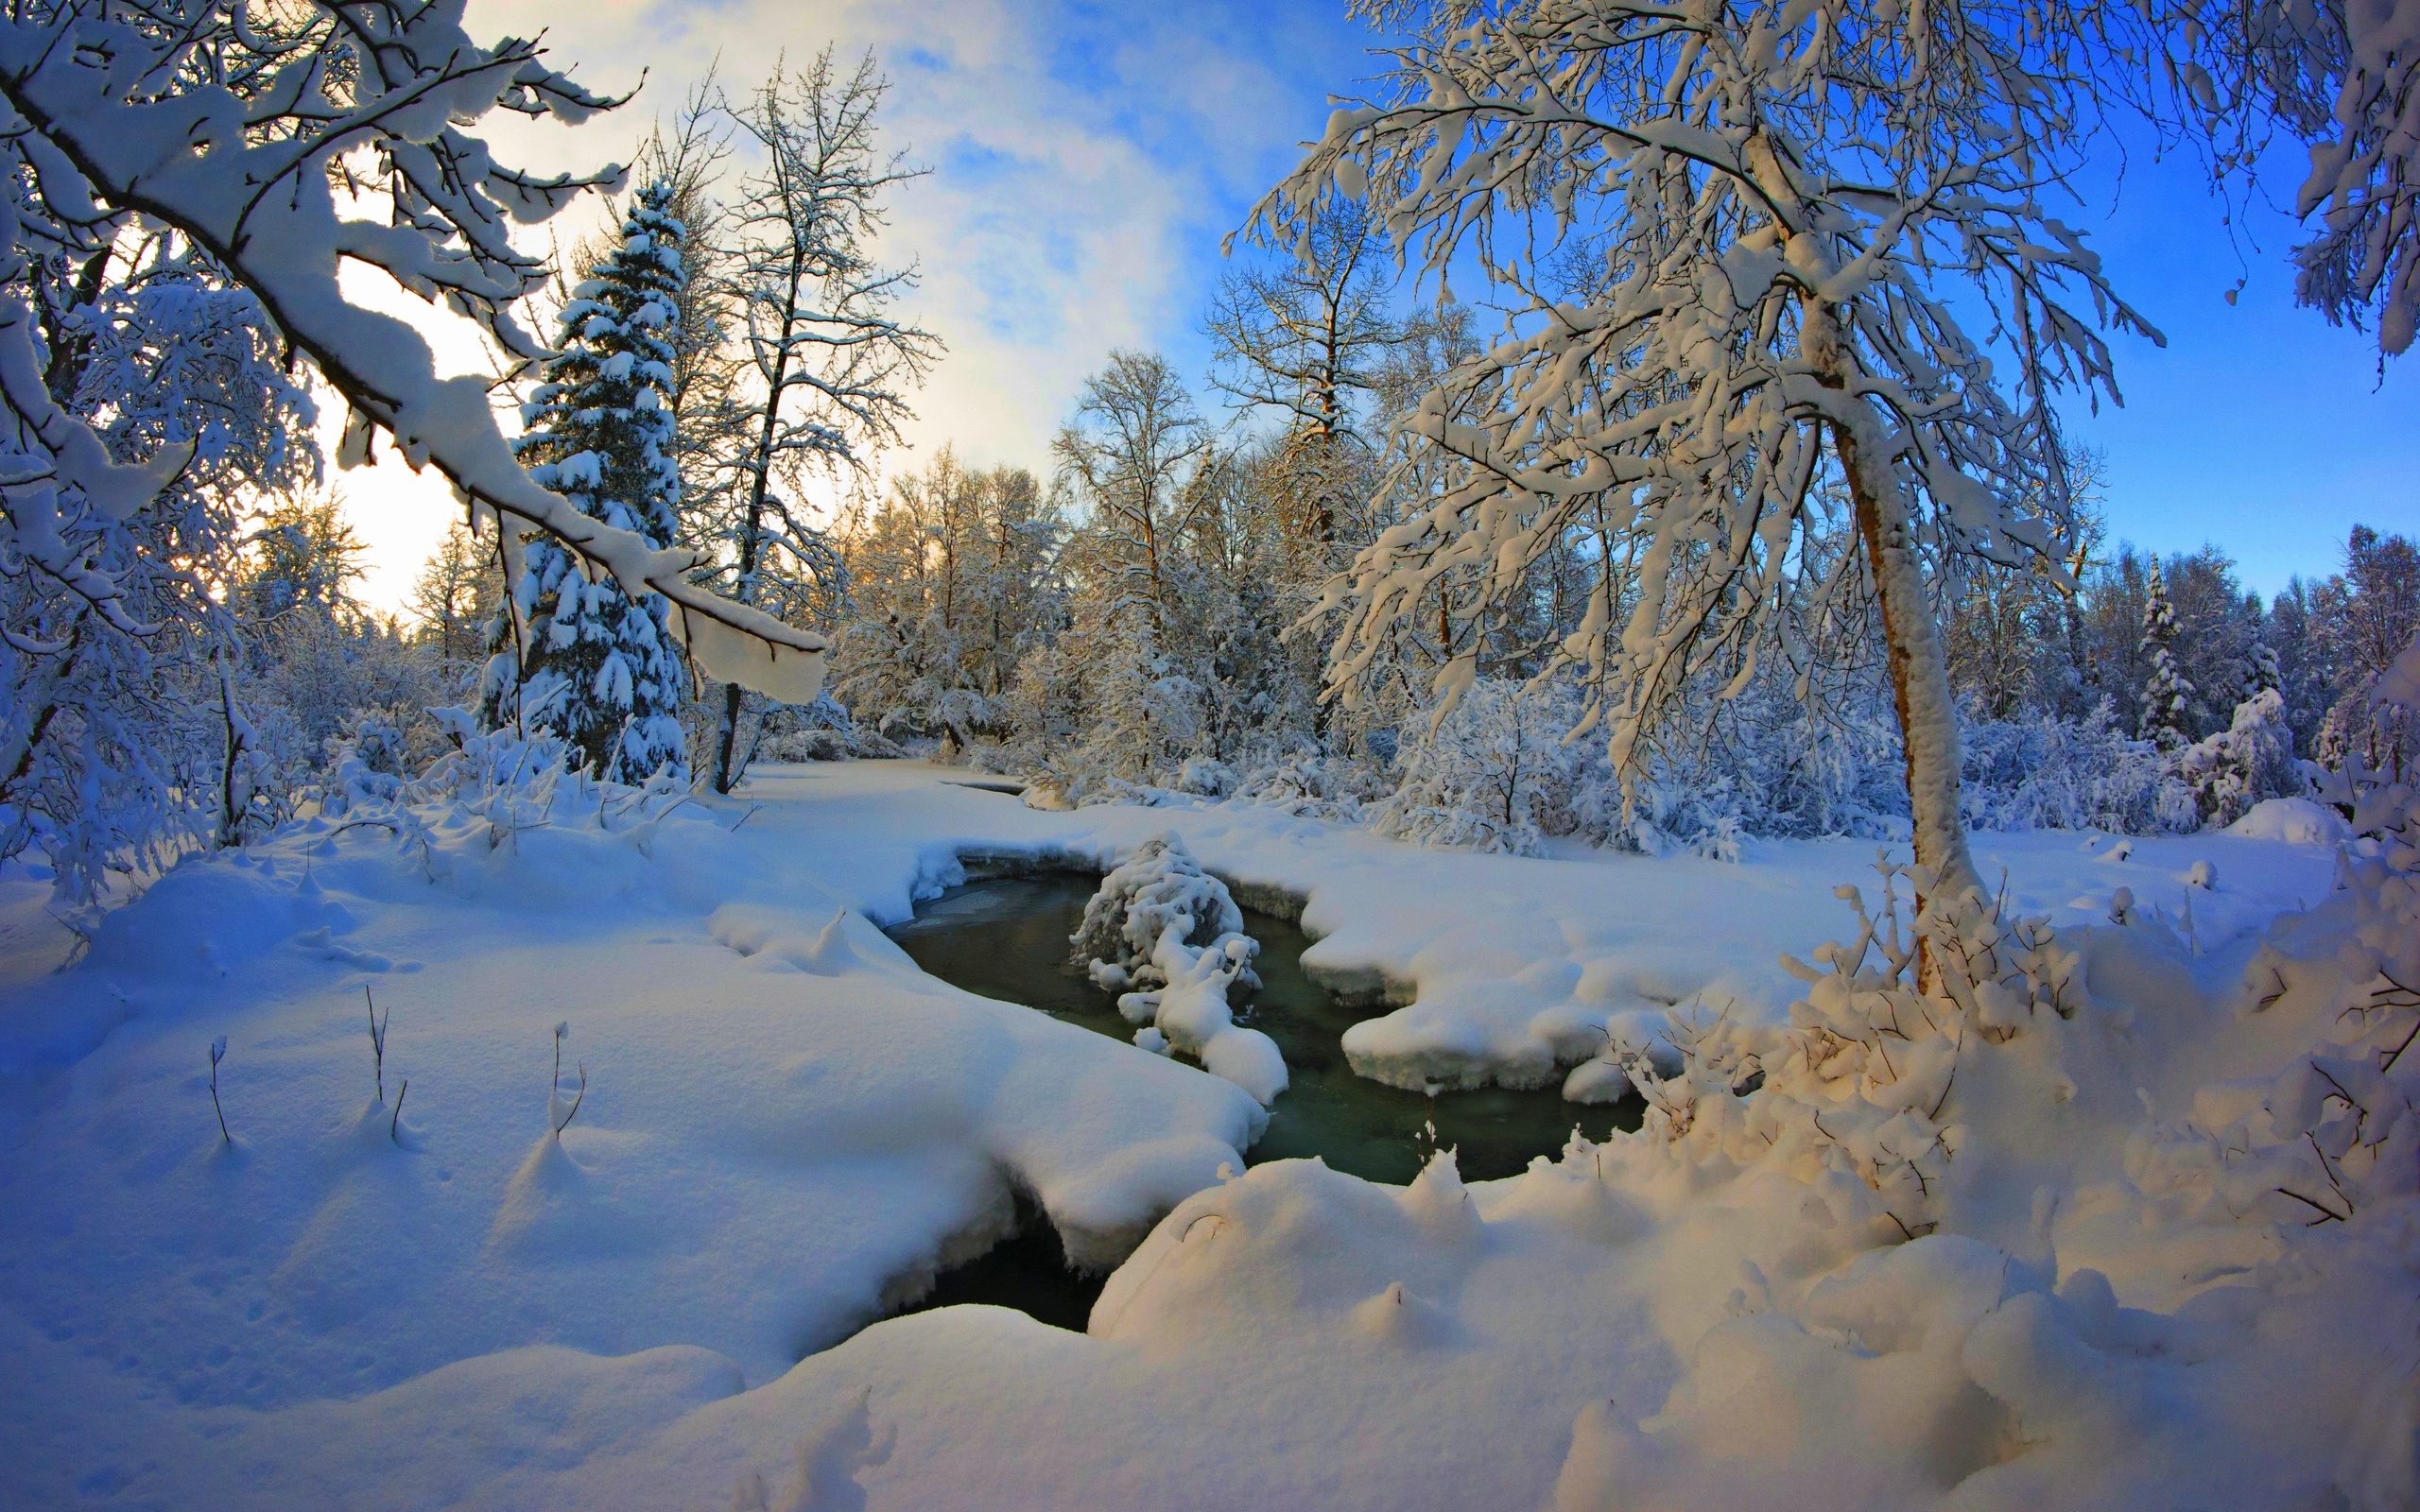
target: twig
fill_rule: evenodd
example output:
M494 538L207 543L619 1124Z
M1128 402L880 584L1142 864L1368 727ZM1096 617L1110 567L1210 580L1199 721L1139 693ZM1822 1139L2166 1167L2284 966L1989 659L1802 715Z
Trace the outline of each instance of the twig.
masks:
M751 818L764 805L760 804L753 805L741 818L731 827L727 833L734 833Z
M579 1087L574 1103L560 1124L553 1125L553 1132L559 1143L561 1135L576 1117L584 1099L587 1081L583 1063L579 1066Z
M227 1048L226 1037L220 1035L210 1046L211 1077L210 1086L214 1106L222 1133L222 1142L232 1148L232 1137L225 1123L217 1085L217 1069Z
M2321 1213L2322 1217L2307 1222L2306 1227L2316 1227L2328 1221L2346 1222L2349 1215L2337 1213L2316 1200L2281 1186L2273 1189L2278 1194L2302 1203Z
M373 1048L373 1058L377 1091L377 1102L383 1105L383 1054L387 1029L377 1014L370 985L364 982L364 989L370 1034ZM391 1008L387 1017L390 1022Z
M406 1076L399 1089L398 1099L390 1118L390 1141L400 1145L399 1131L400 1111L408 1091L408 1080Z

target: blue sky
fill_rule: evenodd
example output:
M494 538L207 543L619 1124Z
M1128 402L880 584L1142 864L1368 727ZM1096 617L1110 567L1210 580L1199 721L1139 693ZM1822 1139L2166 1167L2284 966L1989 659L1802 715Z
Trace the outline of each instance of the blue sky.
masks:
M470 0L474 31L545 32L554 56L603 88L648 82L631 107L576 130L500 122L491 133L513 160L550 170L628 156L632 140L719 56L725 82L745 89L779 52L873 48L894 81L883 116L890 137L934 171L899 196L889 254L920 261L925 277L912 313L950 344L909 435L920 455L949 440L972 460L1046 468L1049 436L1112 346L1157 347L1198 377L1207 362L1198 320L1223 265L1219 244L1324 124L1329 99L1372 71L1366 34L1336 0L825 0L807 6L786 0L586 0L574 13L551 0ZM2206 185L2190 161L2158 164L2132 150L2118 215L2104 197L2072 217L2092 228L2122 291L2169 335L2165 351L2131 337L2116 344L2125 408L2071 416L2076 438L2108 453L2112 533L2164 553L2214 542L2238 558L2248 586L2272 593L2290 575L2333 571L2352 523L2420 531L2420 472L2408 460L2420 427L2420 366L2391 363L2380 386L2371 341L2291 307L2285 217L2256 212L2241 266ZM344 478L373 552L372 599L395 605L450 514L435 485L385 469ZM2221 295L2246 278L2238 305Z

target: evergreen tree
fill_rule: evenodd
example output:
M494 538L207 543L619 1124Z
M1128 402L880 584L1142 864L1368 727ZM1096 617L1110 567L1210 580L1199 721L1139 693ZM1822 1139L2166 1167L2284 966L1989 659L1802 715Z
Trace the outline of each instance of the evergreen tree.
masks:
M2264 692L2276 691L2283 695L2284 675L2278 655L2264 635L2253 641L2248 660L2248 672L2244 691L2246 700L2256 698Z
M683 276L683 227L666 211L674 191L662 180L643 190L622 221L619 235L562 311L559 348L524 411L526 433L517 447L534 480L564 496L579 511L668 548L676 536L680 483L673 456L672 365ZM564 736L585 768L606 779L635 782L668 765L685 778L686 759L678 715L684 672L659 598L636 604L611 579L589 580L560 541L542 536L526 548L513 615L521 624L516 658L512 626L500 619L483 708L491 727L523 717Z
M2142 649L2148 674L2143 692L2140 737L2154 743L2162 752L2175 751L2190 742L2184 724L2193 689L2177 667L2174 647L2177 627L2158 558L2151 558L2142 627Z

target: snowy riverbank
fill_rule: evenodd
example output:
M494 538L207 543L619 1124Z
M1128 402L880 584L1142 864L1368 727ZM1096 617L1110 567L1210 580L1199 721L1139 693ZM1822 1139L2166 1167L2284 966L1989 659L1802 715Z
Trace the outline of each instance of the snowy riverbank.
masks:
M1465 1188L1443 1164L1397 1190L1288 1161L1221 1183L1263 1115L1225 1081L925 978L879 933L980 851L1111 863L1167 828L1234 882L1306 896L1312 966L1414 1001L1356 1030L1355 1060L1397 1080L1544 1079L1685 1001L1771 1025L1805 989L1777 961L1848 932L1835 885L1864 880L1870 845L1752 845L1745 865L1609 855L1542 861L1418 850L1264 808L1032 810L942 768L863 764L766 769L740 804L631 825L565 812L514 834L458 812L409 853L372 830L291 837L176 871L110 919L81 965L0 995L0 1498L10 1504L696 1507L812 1506L1543 1506L1723 1504L1787 1486L1808 1504L2042 1503L2283 1505L2320 1495L2358 1417L2376 1406L2396 1247L2383 1213L2309 1240L2280 1217L2196 1200L2179 1129L2219 1133L2230 1078L2275 1077L2335 1011L2320 988L2250 1017L2231 996L2273 916L2327 896L2337 863L2327 848L2219 834L2117 845L2066 833L1979 836L1978 860L2022 911L2091 926L2092 1010L2033 1029L1973 1091L1989 1135L2032 1130L2036 1148L1978 1151L1972 1194L1934 1238L1880 1248L1852 1194L1738 1159L1681 1160L1655 1145L1582 1147L1515 1180ZM1083 1337L993 1310L953 1309L851 1331L999 1231L1020 1189L1096 1263L1124 1258ZM586 1100L557 1141L545 1094L556 1022L567 1021L564 1107L583 1070ZM377 1104L363 985L391 1019ZM224 1035L219 1090L233 1144L220 1143L206 1047ZM2104 927L2121 885L2148 921Z

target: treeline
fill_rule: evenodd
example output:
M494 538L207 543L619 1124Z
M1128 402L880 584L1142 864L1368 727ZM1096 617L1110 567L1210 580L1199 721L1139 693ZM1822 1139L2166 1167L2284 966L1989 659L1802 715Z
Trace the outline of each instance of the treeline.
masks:
M1399 514L1380 490L1388 404L1415 398L1455 319L1398 327L1365 316L1356 343L1308 365L1271 333L1339 328L1338 301L1291 272L1282 300L1255 280L1256 318L1232 284L1215 323L1220 397L1246 397L1314 376L1275 434L1214 429L1163 359L1121 352L1086 385L1046 482L1021 469L967 469L947 449L847 515L834 534L849 584L831 710L786 751L917 750L1027 776L1045 802L1248 793L1435 840L1527 850L1558 833L1658 850L1678 843L1721 851L1744 834L1894 833L1906 812L1896 737L1862 604L1830 622L1810 604L1796 623L1843 644L1776 644L1724 664L1730 685L1702 689L1706 732L1656 748L1626 791L1599 739L1565 744L1582 691L1569 675L1538 676L1584 614L1592 541L1573 540L1529 586L1518 613L1488 627L1455 710L1432 731L1438 673L1475 649L1450 607L1451 574L1384 655L1356 672L1353 706L1321 698L1328 654L1321 593ZM2409 538L2356 526L2341 572L2260 599L2216 545L2158 559L2107 536L2087 509L2066 587L2042 573L1962 561L1945 575L1942 609L1962 722L1970 822L1982 827L2084 826L2140 831L2230 821L2259 798L2304 790L2295 761L2339 765L2352 747L2384 766L2401 731L2372 723L2366 690L2420 625L2420 553ZM2263 691L2277 697L2244 716L2272 748L2233 752L2226 740ZM1849 549L1844 522L1817 552Z
M1037 803L1234 796L1359 821L1409 838L1528 850L1556 840L1727 853L1744 834L1904 834L1910 803L1875 601L1836 456L1819 448L1788 528L1732 541L1664 523L1669 492L1629 511L1601 489L1544 508L1471 483L1478 463L1436 442L1462 427L1515 434L1522 369L1498 364L1470 306L1401 309L1392 252L1357 205L1327 198L1283 254L1244 253L1201 318L1215 359L1200 393L1159 355L1121 351L1085 383L1039 474L965 466L946 448L873 490L940 343L897 314L916 272L872 260L887 193L915 172L876 142L880 76L822 58L734 97L710 81L646 148L609 230L566 255L549 315L554 353L516 377L523 463L578 511L689 557L693 583L833 641L832 678L813 707L787 709L696 675L656 599L632 600L554 537L452 531L416 582L408 629L361 606L358 553L307 439L315 408L259 303L178 234L139 227L69 256L70 235L8 274L42 333L46 402L90 424L119 458L188 457L156 504L124 516L85 508L42 570L0 574L10 626L0 750L0 856L43 853L71 902L199 848L238 844L324 804L335 784L420 772L477 727L559 742L562 759L599 780L730 790L757 759L924 753L1026 775ZM2259 602L2216 548L2155 561L2107 536L2090 510L2092 458L2067 457L2059 559L1995 565L1927 523L1921 540L1961 709L1967 823L2145 830L2225 822L2261 798L2304 790L2310 764L2408 765L2416 734L2366 692L2420 621L2420 569L2410 539L2357 529L2340 573ZM838 520L812 518L801 501L835 490L850 501ZM1440 500L1468 497L1488 521L1441 524Z

